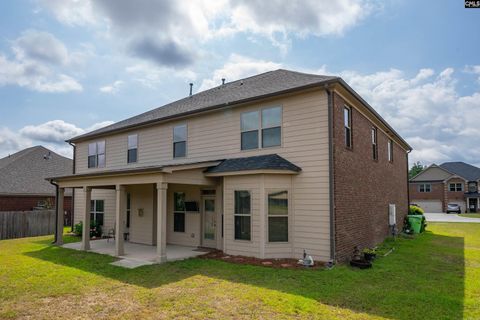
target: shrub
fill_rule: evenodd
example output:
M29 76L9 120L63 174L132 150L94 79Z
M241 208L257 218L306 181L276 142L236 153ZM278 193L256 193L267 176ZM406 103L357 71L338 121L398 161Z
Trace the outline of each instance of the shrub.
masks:
M409 211L408 214L411 215L422 215L424 214L424 210L421 208L417 206L410 205L409 207Z
M83 224L84 223L80 222L74 225L74 229L73 231L75 235L80 236L82 235L83 228Z
M90 226L90 237L94 237L93 236L97 237L101 237L102 233L102 228L100 224L99 225L97 221L91 221ZM74 231L75 235L80 236L82 235L83 227L83 223L81 220L80 222L74 225Z

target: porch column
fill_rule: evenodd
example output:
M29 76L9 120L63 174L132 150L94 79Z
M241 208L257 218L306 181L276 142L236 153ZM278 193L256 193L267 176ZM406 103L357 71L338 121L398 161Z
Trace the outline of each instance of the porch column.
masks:
M91 187L85 187L83 188L84 202L83 223L82 238L81 249L84 250L90 250L90 224L91 192Z
M120 256L124 255L124 214L126 210L126 195L125 186L117 185L116 188L116 212L115 217L116 215L115 226L115 255Z
M222 178L216 187L216 201L215 201L217 213L216 214L216 249L223 250L223 239L222 235L223 233L222 226L223 228L222 218L224 213L223 204L223 178Z
M167 258L166 254L167 228L167 190L168 184L160 181L157 185L157 262L161 263L166 262Z
M55 244L58 245L63 245L63 239L64 217L64 188L59 188L58 191L58 195L56 211L57 217L56 240Z

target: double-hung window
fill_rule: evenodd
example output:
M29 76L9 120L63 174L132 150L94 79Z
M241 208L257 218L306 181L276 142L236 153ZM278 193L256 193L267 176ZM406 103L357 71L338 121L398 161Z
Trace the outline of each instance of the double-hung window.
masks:
M251 240L251 196L249 191L235 191L234 194L234 240Z
M96 222L98 225L103 226L104 224L104 200L91 200L90 205L90 218L92 222Z
M345 146L349 148L353 147L352 146L352 132L351 127L352 129L351 113L351 109L345 105L344 110L344 126L345 142Z
M100 141L98 142L90 143L88 146L88 168L101 168L105 167L105 141Z
M374 160L378 160L378 152L377 135L377 128L373 127L372 127L371 131L372 147L372 156Z
M185 157L186 155L187 141L187 125L185 124L183 125L179 125L174 127L173 132L173 157L176 158Z
M272 192L268 194L268 242L288 242L288 191L280 191L278 192Z
M449 186L449 191L454 192L459 192L463 191L463 184L461 183L450 183Z
M137 162L138 150L138 135L136 134L132 135L129 135L128 138L128 144L127 159L127 163L133 163Z
M427 184L429 183L425 184L420 184L419 187L419 192L431 192L431 184Z
M246 112L241 115L241 149L244 150L257 149L259 146L259 111L253 111L251 112Z
M387 148L388 152L387 150L388 156L388 160L389 162L393 162L393 141L390 139L389 138Z
M185 232L185 193L181 192L174 192L174 228L173 232Z
M262 109L262 148L278 146L282 145L281 144L281 134L282 112L282 107L273 107L273 108Z
M281 145L282 111L282 107L273 107L271 108L267 108L257 111L246 112L241 115L241 150L247 150L256 149L260 147L265 148L279 146Z

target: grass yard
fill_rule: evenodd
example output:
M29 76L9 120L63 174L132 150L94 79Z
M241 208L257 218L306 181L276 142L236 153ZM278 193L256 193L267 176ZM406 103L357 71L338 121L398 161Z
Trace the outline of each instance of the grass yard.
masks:
M140 319L144 318L167 319L290 319L480 319L480 224L442 223L430 223L427 233L414 239L400 239L395 244L396 250L387 257L376 260L373 269L362 271L339 265L332 270L287 270L235 264L214 260L196 259L143 267L132 270L111 266L112 257L60 248L50 245L52 236L0 241L0 319L26 318L31 319ZM65 241L78 241L71 237L65 237Z
M462 217L473 218L480 218L480 214L471 213L468 213L464 214L459 214L458 216Z

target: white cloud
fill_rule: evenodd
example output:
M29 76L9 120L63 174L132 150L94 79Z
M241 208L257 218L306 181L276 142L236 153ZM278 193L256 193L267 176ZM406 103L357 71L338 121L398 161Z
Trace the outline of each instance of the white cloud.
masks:
M49 33L32 30L27 30L20 37L13 41L11 49L14 54L14 58L10 59L0 52L0 86L11 85L15 85L27 88L34 91L55 93L56 92L82 91L83 87L72 77L63 73L61 68L73 61L77 63L79 59L79 54L74 54L75 59L71 60L69 53L64 44Z
M258 60L236 54L232 54L226 62L221 68L214 70L211 78L203 80L199 90L201 91L220 85L223 77L227 82L236 80L268 71L279 69L282 65L274 62L262 60Z
M61 22L68 25L92 26L101 30L123 45L125 52L140 58L155 62L159 65L183 68L194 63L196 56L195 48L207 41L241 33L254 37L258 36L269 39L273 45L280 47L283 51L287 50L292 38L303 38L310 35L320 37L333 35L337 37L357 25L374 11L381 7L381 2L372 0L338 0L334 2L326 0L283 0L261 1L227 0L172 1L88 0L39 0Z
M188 69L181 69L177 70L173 68L167 67L160 67L150 62L146 61L145 62L137 63L127 67L125 70L127 73L131 75L133 80L138 82L145 86L150 88L154 88L163 83L170 81L171 77L173 77L181 79L188 83L189 81L193 81L197 78L197 74L193 71Z
M6 127L0 127L0 157L17 152L28 147L40 144L58 153L68 157L72 157L72 148L64 141L78 135L98 129L113 123L113 121L105 121L96 123L89 127L84 129L62 120L53 120L37 125L27 125L16 132Z
M117 93L120 89L120 87L125 83L119 79L111 84L104 86L98 89L101 91L101 92L109 94L113 94Z
M410 157L410 162L419 161L426 163L449 161L463 161L474 164L480 165L480 152L477 145L476 137L480 132L477 119L473 115L480 113L480 92L475 92L470 95L460 95L456 87L458 81L453 68L446 68L439 72L429 69L420 69L414 77L409 77L399 70L393 69L386 71L363 75L356 72L348 71L340 72L341 76L363 97L415 148Z

